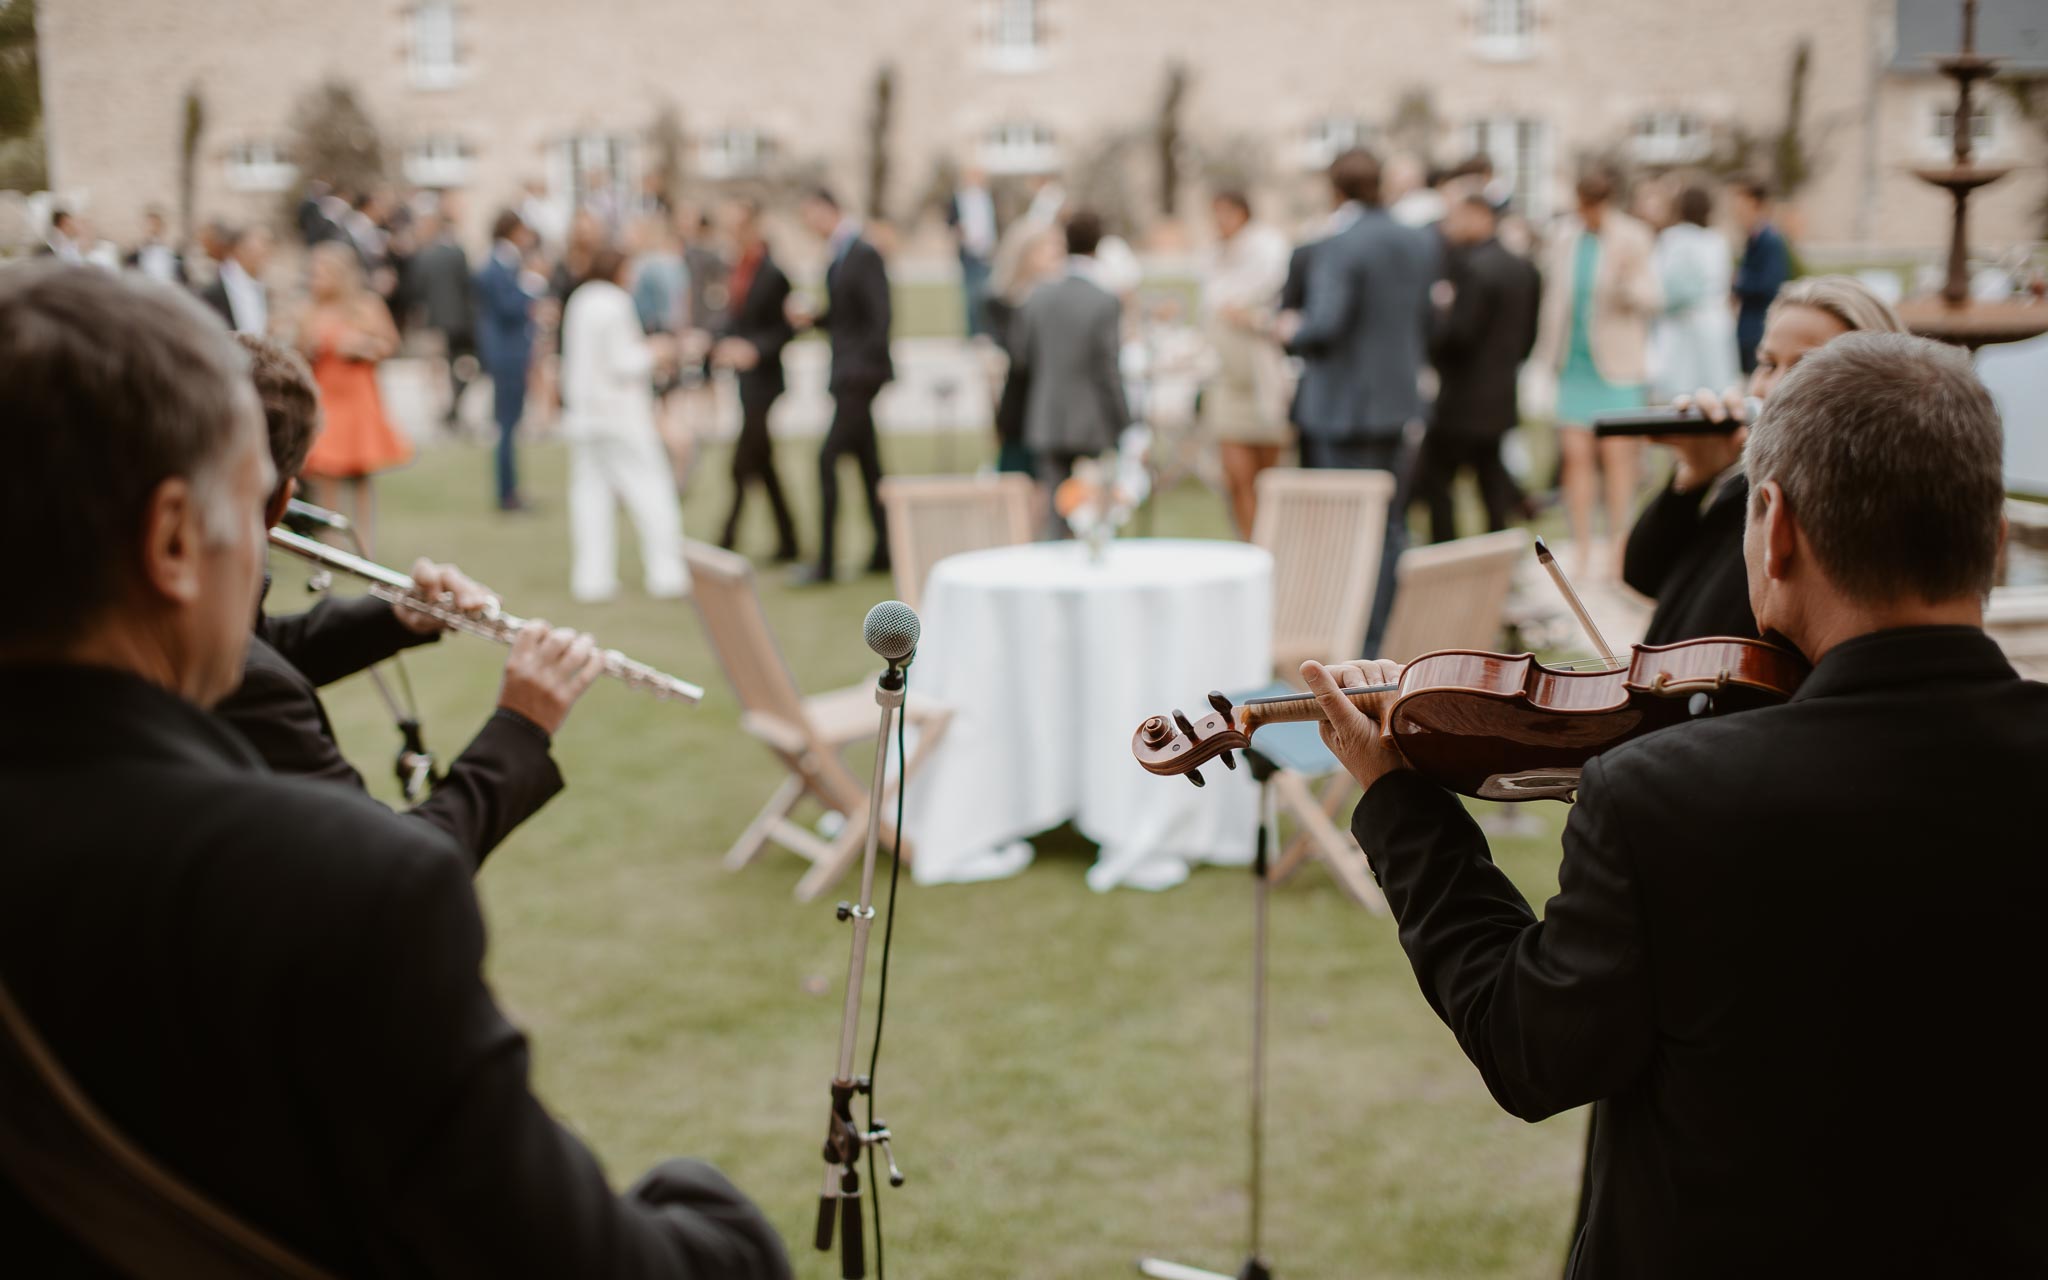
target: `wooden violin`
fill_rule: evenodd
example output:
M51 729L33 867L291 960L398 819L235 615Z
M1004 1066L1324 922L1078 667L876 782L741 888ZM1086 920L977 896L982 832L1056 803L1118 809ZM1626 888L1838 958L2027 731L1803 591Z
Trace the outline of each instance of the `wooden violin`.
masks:
M1477 798L1504 801L1573 797L1585 762L1624 741L1691 718L1773 705L1788 698L1807 674L1807 665L1795 652L1757 640L1708 638L1661 646L1634 645L1627 656L1592 670L1543 665L1532 656L1451 649L1424 655L1407 664L1397 684L1343 691L1362 708L1367 698L1392 692L1383 727L1415 769L1451 790ZM1201 786L1198 766L1217 757L1234 769L1233 750L1247 749L1256 730L1267 724L1324 720L1320 705L1312 694L1259 698L1234 707L1221 693L1210 693L1211 713L1192 721L1180 711L1147 719L1133 735L1133 753L1146 770L1161 775L1185 774Z

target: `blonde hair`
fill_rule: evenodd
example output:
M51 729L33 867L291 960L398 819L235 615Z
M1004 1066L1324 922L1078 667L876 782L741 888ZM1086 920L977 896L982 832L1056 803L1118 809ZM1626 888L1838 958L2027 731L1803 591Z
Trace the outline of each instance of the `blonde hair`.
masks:
M309 252L309 260L333 261L341 270L341 290L339 296L346 298L360 292L364 285L364 277L361 260L356 251L349 245L337 240L328 240L315 245Z
M1766 324L1770 324L1784 307L1801 306L1817 310L1838 320L1850 331L1908 333L1907 328L1893 308L1857 279L1843 274L1794 279L1780 289L1767 311Z

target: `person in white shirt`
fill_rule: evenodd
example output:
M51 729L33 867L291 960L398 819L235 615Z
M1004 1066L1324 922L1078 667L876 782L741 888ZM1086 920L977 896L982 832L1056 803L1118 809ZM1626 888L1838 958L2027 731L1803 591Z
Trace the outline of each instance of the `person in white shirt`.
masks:
M653 385L658 346L644 334L631 294L623 286L629 260L609 246L595 254L588 279L571 294L563 315L562 397L564 434L571 444L569 503L572 549L571 591L580 602L609 600L617 590L616 503L623 501L637 529L649 596L674 599L687 594L688 578L682 555L682 522L671 473L655 424Z
M1703 387L1734 386L1740 375L1734 319L1727 302L1732 286L1733 267L1730 246L1719 233L1710 229L1713 198L1703 186L1687 185L1672 199L1661 190L1648 200L1645 211L1660 229L1653 250L1653 261L1663 289L1663 310L1652 326L1649 366L1654 397L1660 403Z
M985 303L992 266L999 240L995 207L984 171L978 165L964 169L948 210L948 222L955 236L961 269L967 332L970 338L979 337L988 331Z
M126 265L162 283L184 285L189 282L182 254L168 241L164 213L153 206L145 212L143 238L126 258Z
M269 262L272 241L269 232L260 226L250 226L236 234L230 254L222 260L217 278L202 294L203 299L234 332L264 335L269 329L268 294L261 278Z
M82 264L86 259L78 240L79 232L78 220L70 211L60 208L52 211L49 230L44 247L39 252L39 256L50 256L70 264Z

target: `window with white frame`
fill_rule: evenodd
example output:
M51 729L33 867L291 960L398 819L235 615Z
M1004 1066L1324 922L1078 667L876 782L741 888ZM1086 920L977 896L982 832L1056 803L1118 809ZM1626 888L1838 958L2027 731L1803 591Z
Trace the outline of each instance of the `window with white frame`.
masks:
M1045 47L1044 0L980 0L982 7L982 51L985 64L996 70L1022 71L1035 69L1043 65Z
M1938 101L1930 105L1929 126L1923 148L1929 156L1948 157L1953 153L1955 122L1955 109L1953 101ZM1973 155L1994 149L1997 144L1997 132L1994 114L1985 104L1973 104L1970 122L1970 133Z
M463 77L455 5L449 0L416 0L408 14L408 64L410 80L414 87L426 89L447 88L459 83Z
M1493 164L1496 184L1509 195L1514 210L1533 222L1546 218L1551 210L1550 143L1548 126L1541 121L1525 117L1504 116L1479 119L1467 127L1465 137L1470 151L1486 154Z
M550 147L548 154L548 189L555 202L569 209L621 210L635 193L638 177L632 137L594 132L564 138Z
M1478 0L1475 21L1475 49L1481 57L1497 60L1519 60L1532 56L1535 50L1535 0Z
M1299 162L1303 168L1311 171L1327 168L1337 155L1351 148L1369 145L1374 132L1368 122L1356 115L1332 114L1312 119L1304 129L1297 147Z
M774 141L755 128L736 127L713 130L699 139L696 149L698 169L707 178L718 179L754 176L763 172L775 155Z
M1668 165L1695 163L1706 158L1712 147L1710 131L1703 120L1691 113L1675 110L1657 110L1641 114L1632 122L1629 147L1632 156L1639 164Z
M1056 134L1048 127L1031 121L1005 121L992 126L982 133L977 148L977 160L988 173L998 175L1031 175L1055 172L1060 168L1061 160Z
M466 141L452 135L434 135L413 143L406 148L403 160L404 173L408 182L417 187L442 189L466 186L471 181L475 162L475 149Z
M297 177L297 168L288 158L281 145L271 140L253 140L233 144L227 148L224 163L224 183L232 190L248 192L271 192L285 190Z

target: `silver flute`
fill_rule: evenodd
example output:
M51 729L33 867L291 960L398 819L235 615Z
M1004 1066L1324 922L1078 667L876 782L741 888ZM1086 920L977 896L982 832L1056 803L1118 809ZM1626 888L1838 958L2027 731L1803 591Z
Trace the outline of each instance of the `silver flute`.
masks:
M467 612L455 608L448 599L430 600L422 597L411 577L359 556L279 527L269 530L270 543L326 570L345 573L369 583L369 594L441 622L446 628L510 645L528 621L501 611L494 598L483 609ZM702 700L703 688L622 656L616 650L605 650L603 674L658 699L695 704Z

